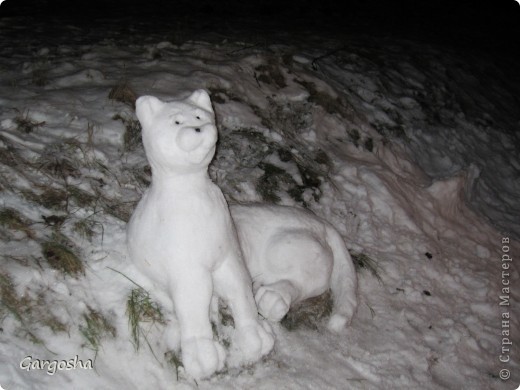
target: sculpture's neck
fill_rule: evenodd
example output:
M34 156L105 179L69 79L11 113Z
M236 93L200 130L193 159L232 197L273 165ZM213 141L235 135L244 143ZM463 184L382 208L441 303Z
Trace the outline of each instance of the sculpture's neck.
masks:
M152 185L159 188L182 188L207 185L208 182L212 183L207 170L202 170L191 172L166 172L159 170L152 170Z

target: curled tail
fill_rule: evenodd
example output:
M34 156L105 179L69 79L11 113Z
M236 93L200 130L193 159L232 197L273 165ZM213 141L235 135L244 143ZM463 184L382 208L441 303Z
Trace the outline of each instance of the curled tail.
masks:
M333 227L327 227L327 239L333 253L334 263L331 278L331 287L334 306L328 325L329 329L337 332L344 328L346 324L350 323L357 306L357 275L350 255L340 234Z

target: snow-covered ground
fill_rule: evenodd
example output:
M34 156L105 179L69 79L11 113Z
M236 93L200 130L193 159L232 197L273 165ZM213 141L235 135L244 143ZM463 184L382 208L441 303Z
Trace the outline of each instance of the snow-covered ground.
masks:
M52 42L39 38L2 41L0 48L0 293L0 385L6 389L155 389L515 389L520 382L518 298L518 257L520 250L520 138L519 81L503 71L500 62L403 40L352 36L346 41L311 36L267 42L254 35L158 35L139 36L137 31L99 37L65 24ZM230 367L210 379L195 383L175 368L164 340L178 331L174 320L165 324L158 311L141 321L141 347L136 351L129 324L127 304L140 276L129 266L125 243L125 224L151 178L132 105L132 91L165 99L182 98L200 87L211 92L221 138L210 173L230 202L264 201L306 207L328 220L341 232L351 253L366 266L359 268L359 307L351 326L339 335L328 332L322 321L313 328L288 329L276 324L276 350L261 362L247 367ZM77 357L85 363L92 359L93 369L36 369L41 360L68 360ZM0 30L16 34L16 19L1 19ZM157 304L165 301L164 293L143 285ZM20 368L31 361L33 370Z

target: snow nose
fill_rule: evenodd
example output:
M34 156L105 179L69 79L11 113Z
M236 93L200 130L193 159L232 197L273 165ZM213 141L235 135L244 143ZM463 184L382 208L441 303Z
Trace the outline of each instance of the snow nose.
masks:
M194 151L195 149L202 148L210 148L215 144L217 136L216 128L211 124L206 124L206 125L194 127L186 127L180 130L177 137L177 142L180 148L185 151L188 152Z
M193 130L198 133L205 132L209 130L214 128L213 124L209 123L205 123L207 124L198 125L197 127L193 127Z

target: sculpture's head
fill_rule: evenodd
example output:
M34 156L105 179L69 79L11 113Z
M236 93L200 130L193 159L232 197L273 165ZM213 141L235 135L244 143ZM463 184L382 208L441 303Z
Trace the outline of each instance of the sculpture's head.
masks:
M217 138L217 130L215 124L215 118L209 95L205 90L197 90L183 101L164 102L155 97L149 96L142 96L136 100L136 114L142 126L142 137L147 157L154 172L159 171L166 173L185 173L206 170L214 155Z

